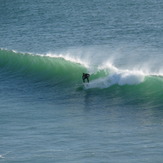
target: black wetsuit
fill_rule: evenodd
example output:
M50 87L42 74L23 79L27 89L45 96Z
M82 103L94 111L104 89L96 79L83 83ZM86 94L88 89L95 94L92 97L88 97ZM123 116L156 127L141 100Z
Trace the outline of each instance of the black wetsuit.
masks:
M84 83L86 78L88 83L89 83L89 77L90 75L86 73L83 73L82 80L83 78L83 81Z

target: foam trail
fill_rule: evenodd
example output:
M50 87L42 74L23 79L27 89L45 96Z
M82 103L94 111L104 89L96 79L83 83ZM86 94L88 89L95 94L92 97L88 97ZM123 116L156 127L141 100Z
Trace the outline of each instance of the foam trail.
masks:
M0 158L4 158L4 156L2 155L0 155Z
M0 158L2 159L6 158L4 157L10 153L11 152L6 152L8 153L2 154L1 153Z

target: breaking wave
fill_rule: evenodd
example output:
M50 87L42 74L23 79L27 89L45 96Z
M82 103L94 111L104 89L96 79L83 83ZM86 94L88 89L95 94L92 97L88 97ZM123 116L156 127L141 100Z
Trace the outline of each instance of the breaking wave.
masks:
M87 72L91 74L90 80L90 84L85 84L83 88L87 90L88 89L105 89L117 85L120 87L124 86L133 87L137 84L140 90L143 84L144 89L154 90L155 89L162 90L163 80L162 75L158 74L147 74L140 70L127 70L119 69L110 63L95 66L83 61L78 58L73 57L69 55L57 54L36 54L22 53L1 49L0 52L0 70L2 74L8 72L12 74L12 76L17 76L17 74L22 75L26 77L32 77L42 81L47 80L57 82L67 83L72 84L70 83L82 84L81 76L83 72Z

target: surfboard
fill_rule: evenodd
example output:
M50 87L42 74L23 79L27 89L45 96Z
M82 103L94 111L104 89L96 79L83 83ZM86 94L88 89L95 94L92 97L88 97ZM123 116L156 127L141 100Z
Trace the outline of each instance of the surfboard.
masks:
M83 83L83 87L86 89L89 88L89 83Z
M83 83L79 84L76 84L77 88L77 90L81 90L86 89L89 87L89 83Z

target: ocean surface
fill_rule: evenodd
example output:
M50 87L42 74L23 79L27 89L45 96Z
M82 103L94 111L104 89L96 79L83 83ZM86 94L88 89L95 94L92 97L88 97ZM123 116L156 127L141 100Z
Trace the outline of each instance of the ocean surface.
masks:
M0 7L0 162L5 163L162 163L163 159L163 38L163 0L12 0L1 0ZM82 84L82 72L86 72L90 74L90 83Z

